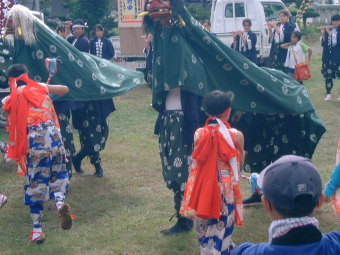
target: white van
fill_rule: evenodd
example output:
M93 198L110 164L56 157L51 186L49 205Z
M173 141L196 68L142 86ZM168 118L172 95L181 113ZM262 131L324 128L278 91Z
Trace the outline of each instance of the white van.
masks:
M233 39L231 32L237 30L243 30L242 23L242 19L249 18L252 22L252 31L257 34L257 43L256 47L257 49L258 63L263 63L269 56L271 44L269 42L269 34L266 23L270 21L274 21L278 20L278 12L284 9L287 9L281 0L212 0L211 21L211 32L216 35L228 46L232 45Z

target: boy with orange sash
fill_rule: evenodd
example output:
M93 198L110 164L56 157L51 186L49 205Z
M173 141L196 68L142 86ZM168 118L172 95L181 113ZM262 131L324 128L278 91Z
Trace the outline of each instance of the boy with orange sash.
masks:
M200 254L203 255L213 254L217 255L222 254L230 254L234 247L231 236L235 222L239 226L243 226L243 209L240 185L240 170L244 161L244 140L243 135L240 131L231 128L228 122L231 110L230 106L231 102L227 94L221 91L213 91L205 96L203 103L205 111L209 117L204 127L195 131L194 151L192 155L192 162L189 176L186 187L180 212L184 216L190 218L195 218L198 237L200 245Z
M70 207L65 202L65 196L68 190L69 182L68 172L66 168L66 164L67 160L64 146L62 140L57 116L52 103L48 95L50 93L62 96L68 92L68 87L60 85L52 85L40 84L28 78L28 71L25 65L20 64L16 64L9 67L7 72L11 91L10 95L3 100L5 112L8 114L9 124L9 128L8 158L16 161L19 167L18 176L27 176L27 184L25 187L25 204L30 206L30 211L33 224L30 239L33 242L41 243L44 239L44 235L42 231L41 221L43 210L43 203L52 198L55 202L56 208L62 222L62 229L70 229L72 225L72 220L70 212Z

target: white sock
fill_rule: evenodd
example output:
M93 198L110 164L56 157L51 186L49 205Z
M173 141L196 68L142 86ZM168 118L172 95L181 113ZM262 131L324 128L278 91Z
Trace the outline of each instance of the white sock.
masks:
M57 202L56 205L58 212L64 204L64 202Z
M41 227L39 228L33 228L33 231L36 232L40 232L40 233L33 233L32 236L32 240L36 240L34 239L41 237L41 234L39 234L42 233L42 228Z

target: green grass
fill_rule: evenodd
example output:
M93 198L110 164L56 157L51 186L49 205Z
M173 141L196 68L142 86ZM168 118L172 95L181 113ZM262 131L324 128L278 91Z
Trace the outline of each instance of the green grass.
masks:
M71 181L71 188L67 199L77 217L70 232L61 230L52 202L46 203L43 224L46 240L43 245L31 244L28 240L29 232L31 228L31 221L27 207L23 205L23 189L24 179L15 176L16 168L14 164L0 164L0 192L7 194L9 198L8 204L0 210L0 254L33 254L37 255L74 254L160 255L187 255L198 254L198 246L194 232L172 237L163 237L159 231L172 225L168 220L174 211L172 193L166 188L162 178L158 150L157 137L153 135L153 127L157 114L150 106L150 90L143 86L115 100L118 110L110 116L110 137L106 149L102 153L105 177L101 179L91 176L94 170L87 160L83 163L87 174L74 176ZM324 86L320 71L320 56L316 56L313 62L313 79L304 83L327 128L313 158L314 162L322 172L324 181L328 180L335 163L336 145L339 134L338 128L340 123L337 113L340 105L340 101L324 102ZM256 242L263 242L268 240L268 227L270 223L261 206L246 208L245 227L241 229L236 227L233 240L238 244L245 241ZM316 214L321 223L321 229L325 231L340 230L340 220L334 216L329 203ZM339 81L336 81L333 95L335 99L339 94ZM249 196L249 185L243 181L244 196ZM0 133L0 139L4 139L5 135Z

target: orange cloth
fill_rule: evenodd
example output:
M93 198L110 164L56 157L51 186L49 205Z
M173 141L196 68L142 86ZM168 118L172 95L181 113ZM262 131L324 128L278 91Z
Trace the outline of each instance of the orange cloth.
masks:
M27 172L26 159L28 151L27 137L28 114L31 107L42 108L43 103L48 96L48 90L47 88L28 78L28 74L24 74L16 78L11 78L9 79L11 91L9 98L5 103L4 110L9 116L9 139L8 158L15 160L18 164L20 169L16 175L25 176ZM27 84L23 89L18 89L16 82L21 80Z
M218 180L217 163L218 158L224 162L228 162L231 158L236 156L237 150L231 147L226 141L223 136L219 131L219 125L213 126L207 125L212 118L209 118L205 126L208 132L205 132L200 138L196 146L192 155L193 159L197 160L197 176L192 191L190 200L188 206L196 211L197 216L204 219L210 218L219 219L221 212L221 194ZM221 119L228 129L230 127L229 123Z

